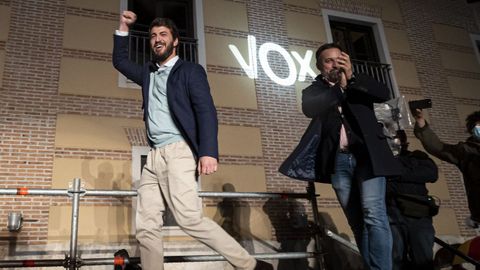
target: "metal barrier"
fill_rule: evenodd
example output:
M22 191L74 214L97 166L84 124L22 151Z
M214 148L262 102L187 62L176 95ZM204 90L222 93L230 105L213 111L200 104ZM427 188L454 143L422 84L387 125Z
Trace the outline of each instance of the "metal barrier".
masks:
M0 268L25 267L38 267L61 266L73 270L88 265L116 265L120 263L113 258L96 258L82 259L77 256L77 244L79 212L80 196L108 196L123 197L136 196L137 192L133 190L87 190L81 188L81 180L76 177L71 188L66 190L56 189L30 189L26 188L8 189L0 189L0 195L38 195L61 196L72 196L72 202L71 231L70 240L70 250L63 260L57 259L27 260L10 260L0 261ZM321 243L321 234L328 236L353 250L358 252L356 246L332 232L328 230L320 231L319 220L319 216L314 183L309 182L307 189L307 193L279 193L257 192L211 192L199 191L199 197L241 198L297 198L306 199L311 201L314 223L318 230L313 236L315 243L315 252L300 252L268 253L254 254L254 258L267 260L276 259L293 259L316 258L320 269L325 269ZM216 255L199 255L195 256L165 256L164 262L193 262L222 261L226 259L222 256ZM125 261L120 262L121 264L132 263L140 263L139 257L133 257Z
M463 259L467 262L473 264L478 270L480 267L480 262L465 254L451 246L447 243L440 239L436 237L435 236L434 240L436 243L443 247L450 252Z

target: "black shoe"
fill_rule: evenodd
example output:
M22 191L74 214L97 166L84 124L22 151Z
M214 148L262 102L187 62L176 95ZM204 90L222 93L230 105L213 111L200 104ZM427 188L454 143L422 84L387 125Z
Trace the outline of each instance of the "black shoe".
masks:
M265 262L266 261L257 260L257 263L254 269L255 270L274 270L273 266L269 263Z

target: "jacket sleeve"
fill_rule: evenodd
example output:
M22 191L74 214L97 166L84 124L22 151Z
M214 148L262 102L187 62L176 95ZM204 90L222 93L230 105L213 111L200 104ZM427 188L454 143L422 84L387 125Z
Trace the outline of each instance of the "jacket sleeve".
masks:
M347 94L361 95L363 99L367 98L369 102L375 103L379 103L384 102L390 99L390 92L386 86L386 85L365 74L357 74L354 82L349 84L346 90Z
M311 85L302 91L302 110L305 115L310 118L321 117L334 106L338 106L344 98L342 91L338 85L330 87L325 86L315 82Z
M216 109L211 95L206 73L202 66L198 65L194 65L189 77L189 82L188 86L190 95L190 99L196 119L198 139L198 157L206 156L215 157L218 161L218 123Z
M114 67L121 73L129 79L133 81L138 85L142 86L143 82L143 78L142 74L143 69L142 66L135 63L129 60L128 42L129 36L122 36L114 35L114 44L112 56L112 62Z
M416 122L414 129L414 134L421 142L426 151L432 155L440 159L453 164L458 165L464 154L463 148L460 143L455 145L443 143L434 132L430 128L427 122L424 127L420 128Z
M433 183L438 180L438 168L432 159L430 159L426 153L417 150L413 152L407 156L399 156L398 158L402 166L402 170L400 178L395 181L399 182L405 182L422 184L427 182Z

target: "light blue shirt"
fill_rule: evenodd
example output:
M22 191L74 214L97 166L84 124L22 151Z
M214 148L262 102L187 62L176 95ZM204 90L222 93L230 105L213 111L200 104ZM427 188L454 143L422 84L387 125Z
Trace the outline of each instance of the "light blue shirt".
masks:
M167 99L167 80L172 68L179 58L180 57L176 56L166 63L159 67L157 71L150 73L149 97L148 110L147 135L155 148L158 148L184 139L180 132L173 121L170 111Z

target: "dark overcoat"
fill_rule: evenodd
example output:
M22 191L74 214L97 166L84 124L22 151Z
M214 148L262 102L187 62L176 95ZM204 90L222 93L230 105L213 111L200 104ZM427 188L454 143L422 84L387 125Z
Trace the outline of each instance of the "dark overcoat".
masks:
M385 85L364 74L357 74L354 81L349 83L344 91L337 85L331 86L319 75L311 85L302 91L302 109L304 114L312 119L300 142L293 152L280 167L279 172L295 179L322 182L331 182L331 175L335 173L335 158L339 148L340 129L342 122L347 128L347 135L349 142L349 148L357 159L356 177L363 180L378 176L391 176L400 174L400 168L398 163L394 158L382 129L382 125L377 121L374 111L374 103L386 102L389 98L389 92ZM341 114L338 108L340 105L342 109Z

